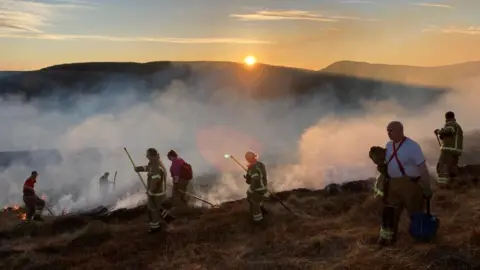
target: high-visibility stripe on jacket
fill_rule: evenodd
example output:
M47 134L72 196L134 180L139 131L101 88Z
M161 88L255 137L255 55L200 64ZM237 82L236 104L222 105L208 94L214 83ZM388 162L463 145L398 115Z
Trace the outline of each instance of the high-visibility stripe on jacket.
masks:
M441 150L451 151L462 154L463 148L463 131L460 125L455 120L451 120L446 122L443 128L439 131L439 135L442 137L442 141Z
M248 167L247 174L247 178L248 176L251 180L248 192L265 192L267 189L268 180L267 179L267 174L265 166L262 162L258 161L256 163L252 164Z
M159 158L158 160L154 160L149 162L147 166L142 166L140 167L141 171L147 172L148 174L148 180L147 178L148 185L146 186L150 187L150 183L152 183L160 181L161 188L159 192L158 190L154 191L148 190L147 193L151 196L162 196L166 195L167 188L166 183L166 171L163 166L161 166Z

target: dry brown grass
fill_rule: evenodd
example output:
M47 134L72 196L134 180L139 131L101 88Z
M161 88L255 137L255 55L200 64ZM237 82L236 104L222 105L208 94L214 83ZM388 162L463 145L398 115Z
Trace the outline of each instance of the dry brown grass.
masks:
M394 247L379 249L376 244L379 228L379 205L368 192L344 193L337 196L328 196L320 192L290 192L279 194L295 210L302 213L300 218L291 215L278 204L270 202L267 206L271 212L268 218L268 227L264 229L256 228L249 223L246 201L228 203L217 209L191 209L176 221L166 234L147 235L147 218L142 209L127 213L120 217L101 221L78 217L63 217L47 220L43 225L19 226L4 223L4 230L0 237L0 269L6 269L171 269L407 269L480 269L480 200L477 189L471 188L460 192L438 191L432 203L434 212L441 220L440 235L434 244L416 244L406 232L407 218L403 216L399 241ZM15 218L4 214L3 221Z

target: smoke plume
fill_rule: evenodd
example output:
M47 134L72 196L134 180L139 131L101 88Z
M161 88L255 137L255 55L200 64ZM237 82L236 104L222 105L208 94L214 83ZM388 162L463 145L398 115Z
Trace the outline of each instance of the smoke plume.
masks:
M44 156L31 165L13 164L0 173L0 205L22 204L22 185L33 169L38 171L37 193L46 195L47 203L57 215L64 209L75 211L102 205L114 205L118 208L135 206L145 199L145 191L122 148L127 147L137 165L146 165L145 150L155 146L168 168L170 164L165 155L171 148L194 167L193 188L197 195L215 203L244 197L246 189L240 166L223 156L229 153L244 163L243 154L250 149L256 151L268 167L271 188L277 191L301 187L322 188L329 183L363 179L375 176L375 169L368 158L368 149L374 145L384 146L387 141L385 126L392 120L402 120L407 135L420 142L435 140L432 130L443 125L445 112L451 110L456 113L458 121L466 131L474 129L479 109L475 101L475 79L458 85L438 102L413 109L402 107L394 99L380 102L364 101L362 110L352 109L346 113L331 109L340 103L330 96L321 95L299 105L288 99L268 101L247 99L225 89L209 95L208 83L201 81L193 88L181 81L174 81L165 89L146 94L141 85L110 82L101 93L75 96L75 105L66 108L61 99L43 98L26 103L11 98L0 100L0 119L2 126L0 137L0 149L8 151L55 149L60 152L61 162L38 167ZM117 171L116 188L107 196L102 195L98 186L98 179L105 172L110 172L110 182ZM434 166L438 150L434 147L424 147L429 164ZM415 104L428 104L424 96L420 93L410 97Z

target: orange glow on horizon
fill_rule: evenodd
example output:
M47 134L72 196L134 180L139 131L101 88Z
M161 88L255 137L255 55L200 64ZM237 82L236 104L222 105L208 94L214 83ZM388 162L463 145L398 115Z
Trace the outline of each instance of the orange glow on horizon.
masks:
M254 56L250 55L244 58L244 63L249 66L252 66L256 64L257 62L256 58Z

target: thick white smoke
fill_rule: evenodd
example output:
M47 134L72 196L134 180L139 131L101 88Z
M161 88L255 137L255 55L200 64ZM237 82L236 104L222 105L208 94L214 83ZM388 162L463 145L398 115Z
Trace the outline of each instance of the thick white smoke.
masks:
M479 110L475 103L473 82L456 87L456 91L431 106L414 111L404 109L393 101L375 103L366 101L364 108L367 113L345 116L332 113L332 97L322 96L296 107L292 101L254 101L221 91L207 98L202 95L210 90L192 88L176 80L167 88L148 96L137 86L110 83L109 89L120 89L116 95L110 90L94 96L78 96L74 107L58 109L62 104L59 100L37 100L28 104L9 100L0 101L0 120L3 126L0 136L0 150L58 149L62 157L61 163L39 168L35 166L13 165L0 172L0 205L21 204L22 185L32 170L38 170L40 174L37 185L38 194L48 194L47 202L57 214L66 208L72 211L103 205L114 205L118 208L135 206L145 198L144 191L123 150L126 146L137 164L146 164L145 150L150 147L156 147L168 167L170 163L166 158L167 150L174 149L193 166L195 177L193 184L198 195L214 203L243 197L246 189L241 168L230 160L224 158L224 153L232 154L244 163L243 154L249 149L257 151L268 166L272 188L276 191L302 187L321 188L330 183L362 179L374 176L375 170L368 158L368 149L373 145L384 145L387 140L385 125L392 120L401 120L404 124L407 135L419 141L434 138L432 130L442 125L444 112L452 109L465 130L475 129L475 116ZM113 181L114 172L118 172L115 190L105 197L98 189L98 178L108 170ZM430 164L435 164L437 160L429 160Z

